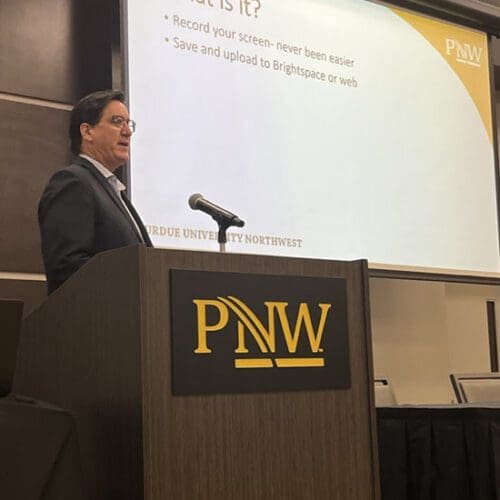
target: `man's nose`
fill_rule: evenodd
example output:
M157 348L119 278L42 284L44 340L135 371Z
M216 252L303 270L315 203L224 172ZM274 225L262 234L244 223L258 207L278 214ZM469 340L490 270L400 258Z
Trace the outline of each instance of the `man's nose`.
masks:
M127 123L124 123L123 127L122 125L121 135L123 135L129 137L131 136L133 132L132 131L130 127Z

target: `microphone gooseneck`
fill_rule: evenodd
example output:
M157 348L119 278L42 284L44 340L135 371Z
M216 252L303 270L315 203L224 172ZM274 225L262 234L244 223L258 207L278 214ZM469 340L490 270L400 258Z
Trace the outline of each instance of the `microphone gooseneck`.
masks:
M242 227L244 226L245 222L236 215L204 198L202 194L196 193L190 196L188 202L191 209L203 211L212 217L218 224L226 226L226 228L231 226Z

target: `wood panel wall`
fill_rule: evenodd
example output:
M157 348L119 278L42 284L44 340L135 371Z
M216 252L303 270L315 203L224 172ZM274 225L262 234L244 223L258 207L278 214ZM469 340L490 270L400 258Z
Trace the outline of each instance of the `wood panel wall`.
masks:
M17 276L8 273L32 273L39 275L43 272L36 212L39 198L46 183L52 173L66 164L70 158L68 134L69 110L78 99L92 90L112 87L112 49L116 46L119 29L119 0L0 0L0 286L2 297L26 299L30 305L24 309L26 313L45 297L45 286L39 284L43 276L32 276L32 281L24 279L21 287Z

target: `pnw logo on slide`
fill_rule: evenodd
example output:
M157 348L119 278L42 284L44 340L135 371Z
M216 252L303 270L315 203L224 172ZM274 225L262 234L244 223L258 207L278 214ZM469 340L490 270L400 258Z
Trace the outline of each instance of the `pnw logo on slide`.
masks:
M480 68L481 66L481 57L483 52L483 48L469 43L462 43L456 39L448 38L446 40L446 54L455 58L456 62Z

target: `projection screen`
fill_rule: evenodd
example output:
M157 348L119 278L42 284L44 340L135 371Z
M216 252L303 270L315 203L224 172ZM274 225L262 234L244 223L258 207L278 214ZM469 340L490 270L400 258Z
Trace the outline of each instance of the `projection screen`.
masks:
M190 209L187 200L194 192L236 213L247 225L228 231L227 251L348 260L367 257L372 267L392 266L500 276L497 199L487 34L367 0L161 0L129 0L125 4L127 87L131 117L138 123L131 150L130 173L131 196L157 247L217 250L217 226L209 216Z

